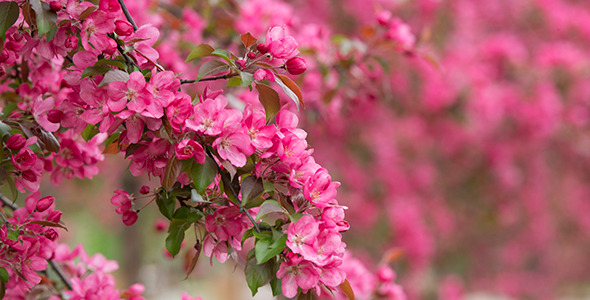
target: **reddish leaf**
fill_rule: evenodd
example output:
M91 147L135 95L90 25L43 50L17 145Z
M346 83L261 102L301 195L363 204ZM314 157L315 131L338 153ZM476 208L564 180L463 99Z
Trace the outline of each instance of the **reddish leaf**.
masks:
M282 88L285 93L296 102L298 108L300 103L304 108L305 106L303 101L303 97L300 89L296 83L294 82L288 77L284 75L278 75L279 79L280 78L283 84L281 84L281 82L277 81L277 82ZM288 93L290 92L287 90L289 90L293 93Z
M345 293L350 300L354 300L355 298L355 296L351 286L347 279L345 279L345 280L340 286L341 290Z
M256 84L256 88L259 94L259 102L263 105L266 115L266 120L268 121L277 114L280 109L280 99L278 94L275 90L268 86L260 83Z
M395 248L388 250L383 256L382 261L383 263L388 264L396 261L402 257L403 257L404 253L403 249L399 248Z
M61 228L67 231L68 231L66 227L63 225L59 223L48 221L39 220L35 220L28 223L34 224L51 227L56 227Z
M162 184L165 190L170 190L174 184L175 184L180 173L182 167L182 163L177 159L175 155L173 155L166 166L166 168Z
M240 37L245 47L247 47L247 48L257 43L257 39L255 38L248 32L249 33L241 34Z
M196 249L196 253L194 254L186 271L186 275L185 279L189 279L188 278L196 266L197 263L201 252L202 246L200 242L200 241L197 240L197 242L194 247Z

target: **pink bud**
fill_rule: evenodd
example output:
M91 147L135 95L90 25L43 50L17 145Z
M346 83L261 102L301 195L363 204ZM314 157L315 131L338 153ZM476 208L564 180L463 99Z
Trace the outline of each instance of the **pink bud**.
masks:
M128 22L123 20L118 20L114 22L116 27L115 32L116 33L120 36L128 36L132 34L133 33L133 29L132 25Z
M63 6L61 4L59 1L51 1L49 6L52 11L57 12L61 10Z
M295 57L288 60L285 65L288 72L293 75L297 75L301 74L305 72L307 68L307 65L304 59L300 57Z
M117 43L113 39L109 39L107 40L109 45L107 47L104 51L105 54L111 55L117 51Z
M0 51L0 63L6 61L9 57L8 50L4 50Z
M124 213L122 217L122 220L125 225L130 226L134 224L137 221L138 217L136 212L134 211L128 211Z
M49 121L53 123L58 123L61 121L63 114L63 113L61 110L53 109L49 111L47 115Z
M58 223L61 219L62 212L57 210L53 210L47 217L47 220L53 222Z
M23 179L24 179L30 182L36 182L37 180L37 176L30 170L24 170L21 175Z
M46 210L54 203L55 199L55 198L51 196L47 196L42 198L37 202L36 207L36 208L38 212L42 212Z
M250 52L247 54L248 58L252 59L256 58L256 54L254 52Z
M78 45L78 38L75 36L71 36L69 37L68 37L65 43L66 48L71 49L76 48Z
M54 229L50 228L46 230L45 235L47 238L53 241L54 241L58 238L58 234Z
M162 220L157 220L155 224L155 230L159 232L161 232L165 230L166 228L166 222Z
M265 54L269 51L269 47L265 44L263 43L261 43L257 45L257 49L260 53Z
M17 133L9 137L6 143L6 145L9 149L14 150L16 151L21 149L25 144L26 142L26 138L25 138L20 134Z
M246 61L242 59L238 59L240 60L236 60L236 62L241 68L245 68Z
M140 194L144 194L144 195L149 193L150 191L150 190L149 186L145 185L143 185L140 190L140 192L139 190Z
M390 11L381 11L376 13L376 18L378 22L381 26L387 26L391 20L392 19L392 15Z

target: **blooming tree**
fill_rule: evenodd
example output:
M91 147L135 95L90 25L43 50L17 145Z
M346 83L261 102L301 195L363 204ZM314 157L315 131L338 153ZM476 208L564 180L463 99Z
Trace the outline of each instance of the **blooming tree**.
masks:
M135 177L144 174L160 180L157 186L144 186L138 191L116 190L110 201L126 226L132 226L148 207L156 209L169 221L166 248L172 257L178 254L188 229L196 233L195 255L187 272L189 276L201 253L223 263L242 251L247 257L243 266L247 283L254 295L261 285L271 284L273 294L290 298L312 293L321 297L354 297L354 291L346 277L345 248L341 233L349 229L342 206L336 200L338 183L332 180L328 171L316 162L306 139L307 133L298 127L298 116L286 106L304 107L303 94L290 75L300 75L307 70L306 60L300 56L297 40L282 26L269 27L263 43L247 29L235 37L241 45L228 45L228 50L202 43L192 48L184 63L200 60L195 79L189 79L159 64L160 52L154 46L160 34L159 28L149 24L138 26L123 1L80 2L75 0L51 1L0 1L0 26L1 40L0 75L3 106L0 124L2 166L0 179L8 194L0 196L3 203L0 258L1 293L10 298L23 298L28 294L51 299L84 299L98 296L109 299L142 299L143 285L136 284L123 291L117 290L112 273L119 265L99 254L89 257L81 246L72 249L58 242L59 232L65 228L60 221L59 200L40 194L40 181L48 173L54 186L73 178L93 178L106 154L122 153L129 162L129 170ZM236 88L255 90L259 100L238 109L227 100L234 98ZM218 90L206 88L192 97L186 90L198 83L222 81L226 86ZM399 298L404 296L393 282L392 270L386 268L380 281L391 286ZM376 293L386 298L392 292L384 290ZM20 208L15 201L24 197ZM139 208L140 200L149 199Z

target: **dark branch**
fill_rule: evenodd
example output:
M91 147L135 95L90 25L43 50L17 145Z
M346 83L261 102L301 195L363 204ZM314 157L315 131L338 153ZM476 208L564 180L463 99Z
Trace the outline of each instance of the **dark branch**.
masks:
M9 207L10 208L14 211L14 210L18 209L18 206L14 204L13 203L12 201L2 194L0 192L0 200L4 205Z
M202 78L198 80L181 80L181 84L186 84L191 83L208 81L212 81L220 79L227 79L232 77L236 74L232 73L227 74L213 77L203 78Z
M132 24L134 30L135 32L138 28L132 17L129 12L123 0L118 0L118 1L125 16L128 21Z

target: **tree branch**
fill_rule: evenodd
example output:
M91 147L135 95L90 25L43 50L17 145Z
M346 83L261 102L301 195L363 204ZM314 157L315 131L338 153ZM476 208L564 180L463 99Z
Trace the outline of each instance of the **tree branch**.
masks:
M198 80L195 79L191 80L184 80L184 79L180 81L182 85L183 84L194 83L199 82L212 81L220 79L227 79L232 77L236 74L234 73L231 73L227 74L213 77L203 78L202 78Z
M118 4L119 3L124 14L127 20L132 24L134 30L135 32L138 28L132 17L129 12L123 0L118 0Z

